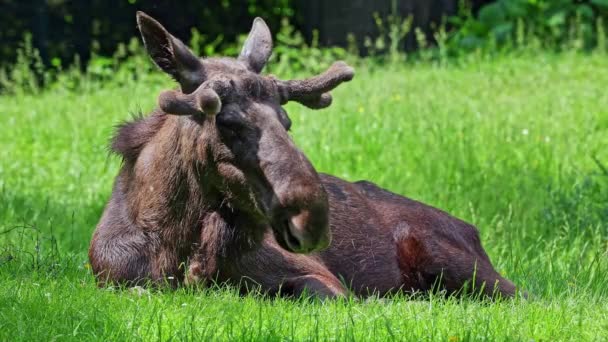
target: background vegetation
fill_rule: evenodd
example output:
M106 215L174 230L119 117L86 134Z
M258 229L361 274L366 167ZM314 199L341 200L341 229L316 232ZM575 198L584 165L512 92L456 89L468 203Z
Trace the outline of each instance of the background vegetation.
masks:
M608 340L608 92L608 66L600 1L578 2L566 2L563 36L539 29L540 15L503 15L501 23L513 23L503 40L496 34L499 21L483 22L485 7L474 17L465 10L455 20L460 29L437 28L435 43L418 33L419 50L405 55L399 44L407 32L417 33L405 18L391 17L378 20L382 35L368 38L371 56L359 58L353 48L324 48L308 42L288 24L276 33L276 51L267 70L285 79L316 71L343 57L357 68L356 79L336 90L334 105L323 111L312 111L292 103L286 107L293 121L292 136L318 170L351 180L368 179L394 191L438 207L479 226L487 253L501 272L531 293L530 300L487 302L468 299L399 296L383 299L320 302L304 300L265 299L254 295L240 297L230 288L167 291L96 289L86 257L89 239L110 193L121 160L108 153L107 142L115 125L139 111L148 112L154 107L158 93L174 84L154 67L135 39L119 46L111 56L96 55L87 65L46 66L27 40L16 53L16 62L1 73L0 128L0 340L168 340L233 339L256 340L524 340ZM518 1L543 14L554 2ZM594 16L583 21L574 14L583 5L591 7ZM221 49L234 54L238 45L234 42ZM215 45L201 44L199 49L215 49ZM495 2L495 7L518 2ZM465 42L475 36L476 45Z

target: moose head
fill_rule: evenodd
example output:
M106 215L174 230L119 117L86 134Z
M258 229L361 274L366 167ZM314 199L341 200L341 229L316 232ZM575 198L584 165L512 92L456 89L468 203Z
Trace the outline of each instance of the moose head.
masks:
M190 128L189 144L196 144L197 162L204 164L204 171L200 171L198 176L205 185L214 189L220 204L228 203L231 209L242 214L251 229L264 232L270 226L279 245L289 251L303 253L328 247L330 239L327 195L314 168L304 155L294 144L288 133L291 122L282 105L293 100L313 109L325 108L331 104L330 91L341 83L352 79L354 70L341 61L334 64L324 73L308 79L283 81L273 77L260 74L272 53L272 38L269 30L262 18L256 18L238 58L199 58L183 43L167 31L159 22L142 12L137 12L137 21L146 49L157 66L174 78L179 84L180 90L163 91L159 97L159 107L166 115L175 116ZM187 137L174 137L181 140Z

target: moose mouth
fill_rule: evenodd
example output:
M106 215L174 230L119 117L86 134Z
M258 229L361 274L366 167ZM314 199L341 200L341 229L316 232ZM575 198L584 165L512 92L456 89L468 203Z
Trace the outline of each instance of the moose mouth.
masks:
M288 251L296 253L304 253L308 251L302 247L302 245L298 238L293 235L290 228L290 224L288 220L284 219L274 223L272 226L273 234L279 246Z

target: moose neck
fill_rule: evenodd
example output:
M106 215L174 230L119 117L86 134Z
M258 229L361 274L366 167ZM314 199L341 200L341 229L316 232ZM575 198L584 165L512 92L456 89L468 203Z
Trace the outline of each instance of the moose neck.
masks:
M149 117L125 124L118 131L112 145L113 149L123 156L125 162L121 174L121 183L128 205L129 214L134 223L145 230L155 231L162 236L162 241L170 241L176 244L176 248L183 251L183 255L189 255L192 247L192 241L199 241L199 237L209 239L203 243L215 245L213 250L225 257L229 257L226 251L234 250L253 249L263 239L257 228L249 224L249 215L244 211L240 210L221 189L222 180L217 169L216 154L213 144L216 135L209 122L200 122L206 118L170 116L160 112L155 112Z

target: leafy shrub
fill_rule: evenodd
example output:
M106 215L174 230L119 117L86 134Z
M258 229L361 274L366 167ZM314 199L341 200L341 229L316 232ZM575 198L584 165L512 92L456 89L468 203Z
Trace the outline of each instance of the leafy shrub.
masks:
M559 49L569 48L588 49L598 46L603 39L604 27L604 19L608 14L608 0L498 0L482 7L476 17L467 10L461 8L460 15L450 18L450 23L455 25L456 29L450 40L452 50L463 50L468 51L476 48L502 46L510 47L514 45L523 44L526 39L535 40L542 48Z
M268 67L271 72L281 75L292 73L297 73L303 71L316 73L321 71L333 62L346 56L346 50L339 47L331 47L323 48L319 46L318 31L313 31L313 38L311 44L307 44L303 36L289 23L288 19L283 19L280 29L276 36L276 43L273 51L273 55Z
M113 55L107 56L100 54L98 45L93 43L90 60L83 67L77 54L64 70L61 60L55 59L51 68L45 68L38 51L33 47L31 35L26 34L17 52L17 61L9 67L0 67L0 93L27 93L38 92L41 88L58 87L68 90L80 90L95 89L95 84L106 83L121 85L137 82L157 81L161 74L153 64L138 37L131 38L128 43L119 43ZM290 76L301 72L316 73L323 70L336 60L347 57L346 49L336 47L320 47L318 41L318 32L315 32L312 44L307 44L303 36L290 23L286 18L282 21L280 29L277 33L275 47L267 71L283 76ZM224 55L229 56L237 56L247 34L240 35L235 41L226 42L221 34L212 41L208 36L202 35L194 27L189 44L197 55L206 56Z

